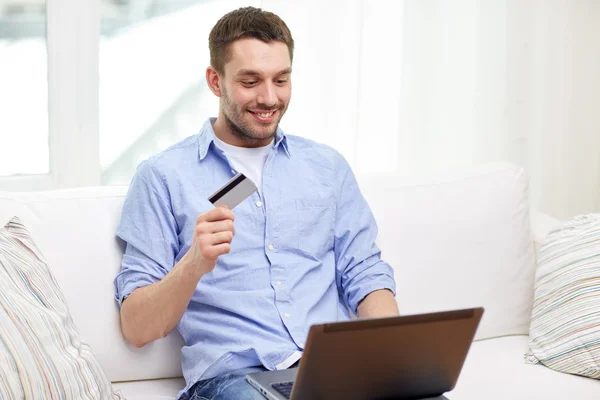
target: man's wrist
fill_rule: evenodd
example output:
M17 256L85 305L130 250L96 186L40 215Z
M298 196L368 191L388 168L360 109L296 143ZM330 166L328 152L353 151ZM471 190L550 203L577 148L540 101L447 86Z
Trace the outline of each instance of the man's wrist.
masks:
M177 268L182 279L186 281L193 280L199 281L205 273L203 268L195 262L186 254L182 258L176 265L174 269Z

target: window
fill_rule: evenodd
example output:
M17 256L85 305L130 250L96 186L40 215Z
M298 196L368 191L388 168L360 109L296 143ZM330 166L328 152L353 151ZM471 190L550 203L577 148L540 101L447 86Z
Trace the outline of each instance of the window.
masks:
M46 31L46 7L45 0L9 1L5 0L0 2L0 176L49 174L48 119L48 93Z
M228 1L188 0L132 1L104 1L100 42L99 101L99 144L102 184L109 185L129 183L139 163L150 156L187 137L198 133L204 121L218 113L218 100L210 91L205 82L205 71L209 61L207 38L211 28L222 15L235 8L248 5L260 6L260 1Z
M370 65L359 65L361 53L368 54L367 43L361 39L364 30L376 40L379 36L363 18L370 9L363 0L337 0L323 9L320 18L310 11L321 6L317 0L280 1L276 0L47 0L0 0L0 184L0 190L39 190L100 185L128 185L141 161L177 142L198 132L206 118L218 115L218 98L211 93L205 81L205 69L209 63L208 32L225 13L243 6L256 6L276 12L286 20L297 40L297 55L294 66L294 103L282 123L283 129L335 146L353 165L358 160L372 169L391 169L396 166L371 161L385 158L381 153L360 144L358 110L367 102L353 84L369 73ZM306 118L307 110L328 109L326 113L311 113L311 118ZM385 102L393 110L395 102ZM369 98L378 97L371 89Z

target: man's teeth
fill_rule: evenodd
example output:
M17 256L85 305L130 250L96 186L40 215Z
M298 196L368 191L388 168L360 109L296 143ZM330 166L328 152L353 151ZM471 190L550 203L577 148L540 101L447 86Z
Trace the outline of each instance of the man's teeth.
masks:
M267 113L256 113L263 118L267 118L271 116L273 113L274 112L271 112Z

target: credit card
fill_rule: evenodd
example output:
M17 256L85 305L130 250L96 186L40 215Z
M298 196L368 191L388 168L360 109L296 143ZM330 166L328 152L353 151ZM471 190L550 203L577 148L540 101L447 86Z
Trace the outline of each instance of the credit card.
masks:
M238 173L207 199L215 206L227 205L231 209L232 209L257 190L256 185L242 173Z

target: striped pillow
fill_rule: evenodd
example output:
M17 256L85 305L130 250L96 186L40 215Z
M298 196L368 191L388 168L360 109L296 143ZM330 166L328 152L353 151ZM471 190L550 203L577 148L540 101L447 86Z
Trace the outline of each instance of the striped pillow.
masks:
M573 218L549 234L539 256L535 285L535 294L530 329L530 350L525 357L527 363L540 363L557 371L600 379L600 213Z
M113 393L111 386L87 344L82 341L74 324L63 296L40 251L19 219L14 217L0 232L0 399L122 399L121 393Z

